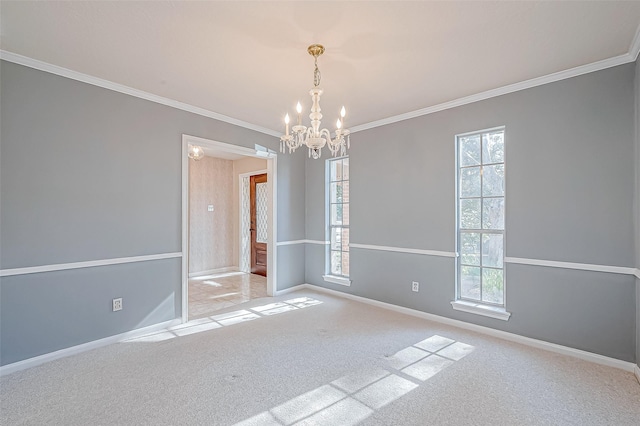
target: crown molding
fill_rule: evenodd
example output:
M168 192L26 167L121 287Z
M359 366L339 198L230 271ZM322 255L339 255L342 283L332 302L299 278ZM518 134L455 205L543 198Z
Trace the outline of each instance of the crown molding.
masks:
M639 53L640 53L640 25L639 25L636 31L635 35L629 48L629 50L628 54L630 57L630 62L636 61Z
M610 58L516 83L413 111L355 126L350 129L351 133L362 131L430 114L523 90L598 71L636 61L640 51L640 24L627 53ZM198 107L156 95L68 69L0 49L0 59L48 72L154 102L242 127L279 138L282 133Z
M621 55L585 65L512 84L454 100L436 105L356 126L350 128L351 133L362 131L434 113L515 92L551 83L585 74L613 67L635 61L631 53L626 53ZM636 37L635 45L640 50L640 38Z
M272 136L277 137L281 136L279 132L221 114L202 108L153 94L127 86L89 75L48 63L4 50L0 50L0 59L17 64L25 66L96 86L160 104L220 121Z

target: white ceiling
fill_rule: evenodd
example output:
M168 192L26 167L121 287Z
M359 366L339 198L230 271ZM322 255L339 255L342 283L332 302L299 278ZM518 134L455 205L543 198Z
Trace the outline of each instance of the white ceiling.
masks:
M326 53L319 59L324 94L321 102L326 126L332 128L343 103L347 109L347 128L424 108L496 88L628 53L640 22L640 1L562 2L400 2L232 2L142 1L0 2L0 49L15 53L205 109L269 129L283 131L283 114L294 112L295 102L300 99L308 112L314 60L305 50L312 42L325 45Z

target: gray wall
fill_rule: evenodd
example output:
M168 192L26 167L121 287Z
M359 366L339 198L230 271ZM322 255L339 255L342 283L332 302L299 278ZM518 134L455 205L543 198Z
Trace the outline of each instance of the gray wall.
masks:
M7 62L2 60L0 67L1 112L0 179L0 267L4 269L175 252L181 252L181 136L187 134L248 147L258 144L277 150L277 138L197 115ZM123 265L4 277L0 281L0 364L6 364L179 317L181 306L180 258ZM298 155L278 157L278 241L304 238L304 161ZM304 281L304 270L292 268L278 273L278 288L284 288ZM124 311L111 313L111 300L123 296Z
M305 202L305 159L306 153L305 149L300 149L292 154L278 155L278 209L277 213L278 219L278 241L293 241L305 239L305 231L306 215L304 210ZM304 283L305 273L305 249L299 245L285 245L278 247L277 272L278 289L283 290ZM287 161L287 167L283 170L280 165L282 161Z
M502 125L507 128L507 256L632 267L640 266L640 236L637 209L634 215L632 195L639 193L640 135L634 132L634 97L640 100L634 63L353 134L351 154L351 242L356 243L446 251L455 251L455 134ZM2 269L181 251L181 137L183 133L249 147L257 143L277 150L276 138L161 105L2 61L0 76L2 122L0 152L0 265ZM640 281L632 276L507 264L507 308L513 314L508 323L451 310L450 302L454 297L454 262L451 258L351 249L351 288L324 283L324 246L315 244L278 246L278 290L306 282L634 362L640 353ZM0 361L3 365L167 320L180 316L180 258L130 264L0 278ZM324 241L324 161L308 160L302 149L294 155L278 155L277 195L278 199L277 241L308 239ZM112 297L123 297L125 309L117 314L109 310ZM422 283L418 294L409 291L412 279Z
M632 203L634 188L634 64L629 64L353 134L350 155L351 180L350 193L351 243L455 252L455 134L506 125L506 256L627 267L635 266ZM351 248L351 288L323 282L324 248L307 244L306 280L310 283L390 303L630 361L636 361L636 283L633 276L511 264L506 265L508 311L513 314L508 322L455 311L449 303L455 298L455 259ZM324 162L307 160L307 239L324 240ZM419 294L410 290L412 280L421 282Z

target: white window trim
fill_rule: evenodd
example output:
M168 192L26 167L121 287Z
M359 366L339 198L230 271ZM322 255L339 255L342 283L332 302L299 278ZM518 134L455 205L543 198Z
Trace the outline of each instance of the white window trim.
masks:
M331 163L336 160L349 159L348 155L326 159L325 166L325 205L326 235L327 241L325 241L325 273L323 276L323 281L346 286L351 286L351 281L349 276L340 276L331 274L331 231L332 227L331 222L331 173ZM349 228L350 224L345 226ZM349 250L351 246L349 243Z
M506 277L506 218L507 214L506 207L506 196L507 192L506 173L505 176L505 192L503 196L505 203L505 229L502 230L503 240L503 281L504 285L503 290L503 305L499 306L479 301L470 301L466 299L462 299L459 294L459 271L461 259L458 245L460 237L459 208L460 197L459 194L459 176L460 172L459 155L459 139L465 136L492 132L502 130L506 139L506 126L499 126L491 128L458 134L455 137L456 166L455 171L456 175L455 179L456 185L456 243L455 298L457 299L451 302L453 309L466 312L490 317L507 321L511 315L506 309L507 292ZM506 148L503 162L506 172Z
M345 277L336 276L332 275L323 275L323 277L324 281L335 284L337 284L345 286L350 286L351 284L351 280Z
M457 300L450 302L454 310L456 310L488 317L505 321L509 320L511 313L500 307L477 303L470 302L463 300Z
M461 298L459 293L460 289L459 277L461 257L459 252L456 252L456 300L450 302L454 309L477 314L484 315L486 311L497 312L506 312L507 300L507 286L505 260L506 256L506 243L507 241L506 228L501 231L503 238L503 263L502 267L503 275L503 305L499 306L491 303L485 303L481 301L474 301ZM459 191L460 179L459 146L460 137L497 131L502 131L506 136L506 126L500 126L487 129L457 134L455 138L456 172L456 248L457 251L460 238L460 196ZM503 198L505 201L505 219L507 215L506 210L506 198L507 194L506 185L506 175L505 178L505 191ZM505 157L502 163L506 169L506 148L505 151ZM505 321L509 319L510 314L506 316ZM480 309L479 313L475 308Z

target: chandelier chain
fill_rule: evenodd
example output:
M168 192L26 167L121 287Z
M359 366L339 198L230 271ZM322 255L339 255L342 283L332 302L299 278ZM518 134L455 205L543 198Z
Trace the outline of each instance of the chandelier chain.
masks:
M318 87L320 85L321 75L320 71L318 67L317 61L318 57L316 55L315 57L315 61L314 80L314 87Z

